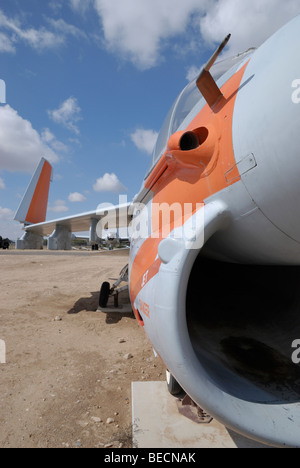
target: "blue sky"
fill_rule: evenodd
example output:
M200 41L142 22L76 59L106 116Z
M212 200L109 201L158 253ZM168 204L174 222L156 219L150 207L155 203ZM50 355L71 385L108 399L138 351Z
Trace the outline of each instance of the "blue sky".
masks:
M119 193L126 193L130 201L138 191L151 160L151 151L163 120L178 93L193 78L219 42L231 31L232 38L225 54L232 55L261 44L266 38L300 11L300 1L258 0L89 0L0 0L0 78L6 82L6 104L0 104L0 235L15 239L21 232L20 227L12 219L33 172L42 155L53 163L54 179L51 185L47 220L95 209L102 202L118 203Z

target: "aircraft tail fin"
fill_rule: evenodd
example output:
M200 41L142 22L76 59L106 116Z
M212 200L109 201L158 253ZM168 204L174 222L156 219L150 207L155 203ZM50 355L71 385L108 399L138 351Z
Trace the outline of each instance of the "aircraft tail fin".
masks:
M15 216L15 220L25 224L35 224L43 222L46 220L50 183L52 179L52 167L46 159L42 158L34 174Z

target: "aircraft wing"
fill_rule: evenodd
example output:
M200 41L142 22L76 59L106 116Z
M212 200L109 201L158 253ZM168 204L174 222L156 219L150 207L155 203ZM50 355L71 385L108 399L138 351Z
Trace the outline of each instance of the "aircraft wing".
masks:
M43 237L50 236L48 242L48 248L51 250L68 250L71 248L72 235L74 233L89 231L89 240L92 244L101 239L103 230L108 229L112 229L127 228L132 220L129 208L132 203L124 203L115 206L111 204L101 204L95 210L75 215L49 221L45 221L50 184L52 176L52 168L48 161L42 158L35 172L27 190L15 216L15 220L21 222L24 226L25 233L21 239L17 240L16 249L38 249L42 248L43 242Z
M114 206L113 205L101 209L63 218L31 225L25 227L25 231L41 236L48 236L52 234L54 230L58 227L64 228L70 232L74 233L78 232L89 231L92 223L97 223L101 220L101 228L104 229L108 227L109 229L127 227L131 221L131 217L128 209L131 203Z

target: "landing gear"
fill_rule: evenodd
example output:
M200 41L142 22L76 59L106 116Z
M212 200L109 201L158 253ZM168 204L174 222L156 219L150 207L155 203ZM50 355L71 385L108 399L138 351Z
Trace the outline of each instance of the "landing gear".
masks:
M129 303L124 305L119 305L119 294L124 291L128 291L128 284L121 287L117 287L123 282L128 283L128 264L121 270L119 279L114 283L111 288L109 282L104 282L101 287L99 297L99 309L108 312L121 312L125 313L132 312L131 306ZM107 305L110 297L114 297L114 305L112 309L111 305L108 309Z
M209 424L214 419L195 403L183 389L171 373L167 369L166 373L166 377L168 389L170 394L177 399L177 406L179 413L194 422L198 424Z
M107 305L110 293L110 285L108 282L104 282L101 287L100 291L99 300L99 305L102 309L102 307L106 307Z
M185 395L185 393L181 386L180 385L171 373L170 373L168 369L166 372L166 378L168 390L171 395L175 397L181 397Z

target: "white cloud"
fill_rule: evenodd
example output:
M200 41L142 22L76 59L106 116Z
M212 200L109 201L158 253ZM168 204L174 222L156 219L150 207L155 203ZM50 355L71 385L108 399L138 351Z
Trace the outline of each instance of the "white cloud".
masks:
M151 155L152 153L157 140L158 134L158 133L153 130L150 130L138 129L133 133L131 135L131 139L138 149L147 153Z
M89 7L93 4L93 0L69 0L71 8L76 11L81 13L85 13Z
M206 15L200 19L200 27L202 36L207 43L211 45L222 41L226 35L230 32L232 37L227 48L227 54L234 54L242 52L252 46L256 47L260 45L271 35L277 30L300 12L300 5L298 0L287 0L283 2L279 0L242 0L219 0L211 2L211 6L208 10Z
M223 53L223 57L232 56L245 51L252 47L258 47L267 39L281 27L298 14L300 13L300 5L298 0L288 0L284 2L277 0L266 0L263 2L260 0L215 0L211 2L206 14L199 19L199 25L202 38L205 45L213 49L223 40L228 33L231 33L231 38ZM187 69L186 77L189 82L196 78L200 72L202 67L199 64L191 66Z
M6 188L4 180L1 178L0 179L0 190L4 190Z
M81 38L87 39L87 35L81 30L73 25L66 22L62 19L55 20L51 18L46 19L51 26L52 26L55 31L61 35L65 40L67 36L72 36L79 39L83 39Z
M86 197L80 193L76 192L72 193L70 193L68 199L70 202L74 203L78 202L82 202L86 201Z
M56 172L55 173L53 177L53 180L56 181L61 181L63 178L64 177L60 174Z
M14 214L12 210L7 208L4 208L0 206L0 219L1 221L11 219L13 218Z
M197 78L199 76L201 69L201 67L198 67L194 65L190 67L189 67L186 74L186 79L190 82Z
M60 0L49 0L48 3L49 9L50 7L55 14L60 14L61 10L63 6Z
M54 32L47 30L44 26L38 30L31 28L26 30L16 29L17 34L19 38L26 42L33 48L37 50L41 51L45 49L51 49L59 47L65 43L65 38L63 35L59 35Z
M76 98L70 97L65 101L61 104L59 108L55 110L49 110L48 113L49 117L55 122L64 126L78 135L80 132L76 124L81 118L80 113L81 115L81 110L79 106Z
M2 33L0 33L0 52L15 53L16 50L14 45L12 41L6 34Z
M8 105L0 107L0 170L27 172L32 172L42 157L45 157L49 162L54 163L58 161L58 156L42 139L38 132L34 129L29 121L24 119L13 109Z
M54 150L58 152L62 152L67 153L69 151L69 147L63 143L55 139L55 140L50 143L52 144L50 144L53 149Z
M63 200L56 200L53 205L48 208L48 209L50 212L59 213L66 212L69 210L67 206L66 207L66 202Z
M95 0L95 5L101 20L105 41L109 50L120 53L124 57L130 60L141 69L147 69L155 66L159 62L165 41L171 38L179 35L185 32L192 14L199 13L204 11L204 6L209 3L207 0L187 0L183 1L167 0L113 0Z
M122 193L127 192L127 188L120 182L117 176L113 173L109 174L110 173L105 173L104 176L98 179L97 180L93 187L94 191L99 192L105 192Z
M50 128L45 128L42 133L41 137L43 141L44 142L48 144L52 147L52 149L58 152L68 152L69 150L68 146L56 139L55 135L48 129Z
M0 32L0 52L15 52L16 46L19 42L23 42L39 52L49 49L55 49L65 44L69 36L71 36L79 39L86 36L81 30L61 19L55 20L45 17L45 20L48 26L42 26L38 29L30 26L26 28L18 18L9 18L0 9L0 28L6 32Z
M0 206L0 235L4 238L8 238L11 240L15 240L23 235L24 233L21 225L13 220L15 214L12 210L8 208L4 208Z
M63 35L59 35L43 27L39 29L30 28L26 29L22 27L20 21L13 19L8 18L1 10L0 13L0 26L11 33L11 40L16 43L20 40L26 43L32 47L41 50L47 48L51 48L56 47L64 43L65 38Z
M41 135L44 142L49 143L50 143L55 140L55 137L53 133L47 128L45 128L42 133L42 135Z
M184 0L118 0L95 0L95 7L100 18L105 45L109 50L134 63L139 69L147 69L157 65L162 60L165 47L172 45L173 49L179 51L183 48L199 50L209 47L213 49L231 31L232 38L224 54L236 54L254 46L258 46L279 28L300 12L299 0L287 0L283 2L279 0ZM72 0L73 4L79 4L81 0ZM183 45L182 39L186 39L190 43Z

